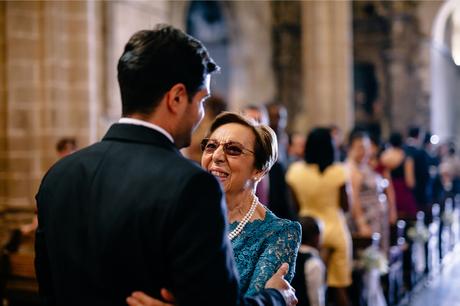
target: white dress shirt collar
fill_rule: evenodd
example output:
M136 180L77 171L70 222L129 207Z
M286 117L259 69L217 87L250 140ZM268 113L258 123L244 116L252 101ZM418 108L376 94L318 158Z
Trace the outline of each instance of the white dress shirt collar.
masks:
M139 119L123 117L117 123L126 124L138 125L142 126L155 130L166 136L173 144L174 140L171 134L161 127L155 124L145 121Z

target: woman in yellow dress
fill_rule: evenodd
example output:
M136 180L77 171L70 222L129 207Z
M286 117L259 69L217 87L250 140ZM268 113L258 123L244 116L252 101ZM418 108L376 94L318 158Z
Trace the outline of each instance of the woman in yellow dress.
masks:
M325 260L327 268L327 284L334 293L337 305L349 305L346 289L351 283L352 246L349 232L341 205L341 198L346 198L345 186L347 181L347 175L343 164L334 163L335 157L335 151L329 128L315 128L310 133L307 139L305 150L305 161L300 161L291 165L286 175L287 182L292 190L299 208L299 216L311 216L320 220L324 225L322 247L327 253Z

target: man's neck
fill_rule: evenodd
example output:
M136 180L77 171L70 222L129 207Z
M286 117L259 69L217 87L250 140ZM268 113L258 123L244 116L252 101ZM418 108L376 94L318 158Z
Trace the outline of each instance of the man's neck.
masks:
M171 142L175 143L174 134L166 127L159 122L158 122L151 117L144 115L136 114L132 114L130 115L126 115L121 118L119 122L124 123L142 125L146 127L151 128L161 133L167 137Z

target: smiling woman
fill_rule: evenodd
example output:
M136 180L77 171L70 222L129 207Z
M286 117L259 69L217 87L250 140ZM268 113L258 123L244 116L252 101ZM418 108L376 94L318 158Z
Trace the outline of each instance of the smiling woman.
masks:
M298 223L278 218L259 201L255 194L257 184L268 172L277 159L278 155L278 147L276 135L269 126L257 123L236 113L230 112L224 112L215 119L206 138L202 140L201 147L203 151L202 160L202 167L215 176L220 182L225 193L231 232L229 234L233 249L238 270L240 274L240 289L247 295L253 295L263 289L266 282L284 262L289 263L290 267L286 280L291 281L294 273L294 265L300 241L300 227Z

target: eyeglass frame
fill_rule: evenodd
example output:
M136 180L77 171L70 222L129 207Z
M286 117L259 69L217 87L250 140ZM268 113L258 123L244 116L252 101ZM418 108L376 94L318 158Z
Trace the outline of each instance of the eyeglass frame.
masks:
M215 139L209 138L203 138L201 142L200 143L200 147L203 153L212 154L222 145L223 152L227 155L230 156L240 156L246 153L243 151L247 151L253 154L255 154L255 152L249 149L248 149L242 144L238 142L234 141L229 141L225 142L223 141L219 141ZM210 140L214 141L217 146L212 152L206 152L206 147ZM228 146L230 145L235 145L240 151L241 149L241 153L237 154L228 153Z

